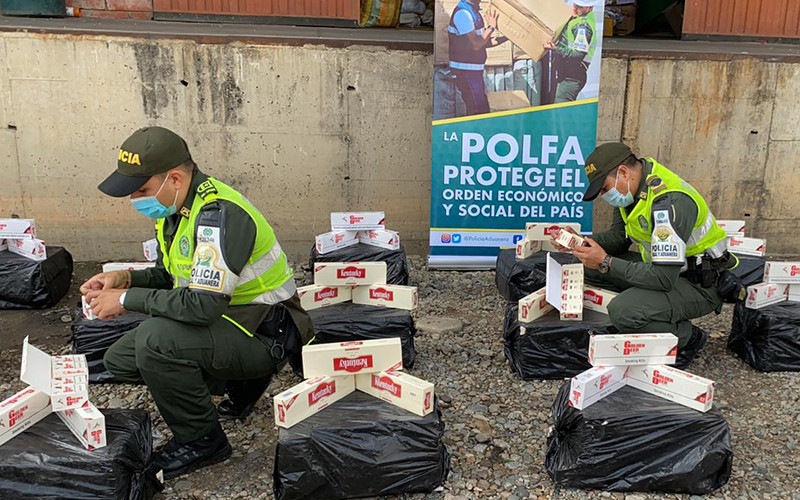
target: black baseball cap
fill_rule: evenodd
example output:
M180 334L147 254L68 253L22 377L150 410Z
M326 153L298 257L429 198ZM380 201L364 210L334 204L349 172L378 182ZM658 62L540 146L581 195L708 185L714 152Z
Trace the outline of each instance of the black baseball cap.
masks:
M117 169L98 186L99 190L112 197L122 197L129 196L140 188L154 175L165 172L191 159L187 144L179 135L163 127L153 126L142 128L134 132L122 145L118 153Z
M585 171L589 181L589 185L584 194L583 201L592 201L597 197L608 175L612 172L626 159L633 154L630 148L626 145L620 142L613 142L600 145L586 158Z

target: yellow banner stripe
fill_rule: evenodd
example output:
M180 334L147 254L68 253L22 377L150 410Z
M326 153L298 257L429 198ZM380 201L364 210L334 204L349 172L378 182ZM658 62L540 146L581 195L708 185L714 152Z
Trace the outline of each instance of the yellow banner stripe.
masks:
M512 110L503 111L472 116L468 116L431 121L433 126L454 123L474 121L491 118L541 111L598 102L598 98L593 98L584 100L546 105L542 106L523 108Z

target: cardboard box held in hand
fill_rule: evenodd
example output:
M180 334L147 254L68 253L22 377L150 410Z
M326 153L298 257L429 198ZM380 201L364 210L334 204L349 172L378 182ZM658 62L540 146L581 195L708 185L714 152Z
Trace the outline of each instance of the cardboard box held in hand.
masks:
M488 7L489 10L495 10L498 14L498 31L508 38L534 60L539 60L545 52L543 41L547 39L552 40L558 31L570 18L572 14L572 8L561 0L491 0Z

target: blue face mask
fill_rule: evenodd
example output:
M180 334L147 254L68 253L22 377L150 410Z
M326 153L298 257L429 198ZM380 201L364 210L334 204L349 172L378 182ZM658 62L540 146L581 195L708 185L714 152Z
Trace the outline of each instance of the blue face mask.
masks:
M629 206L634 201L632 193L630 191L630 184L628 180L627 191L629 192L624 195L619 192L616 187L616 181L614 187L601 195L601 198L613 207L622 208ZM619 171L617 174L617 183L619 179Z
M131 201L135 209L147 217L155 219L165 218L174 214L178 211L176 205L178 193L176 191L174 203L168 208L158 201L157 196L166 183L168 176L157 192L155 196L148 196L131 199Z

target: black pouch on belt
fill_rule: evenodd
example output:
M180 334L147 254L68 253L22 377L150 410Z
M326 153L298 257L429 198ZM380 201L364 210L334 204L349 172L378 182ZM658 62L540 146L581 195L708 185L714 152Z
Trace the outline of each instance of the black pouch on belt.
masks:
M287 358L293 370L297 373L301 372L302 368L302 343L300 339L300 335L287 309L284 305L279 303L271 307L266 317L262 322L256 332L257 334L269 337L273 340L273 344L271 348L271 355L276 359L282 360Z

